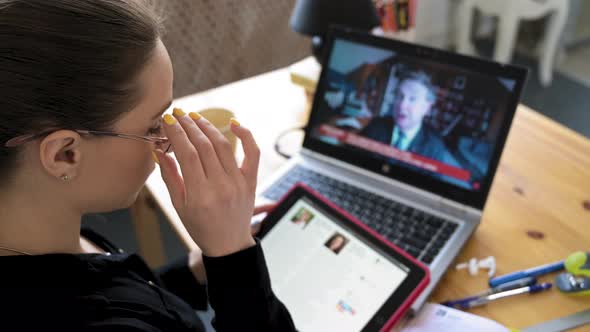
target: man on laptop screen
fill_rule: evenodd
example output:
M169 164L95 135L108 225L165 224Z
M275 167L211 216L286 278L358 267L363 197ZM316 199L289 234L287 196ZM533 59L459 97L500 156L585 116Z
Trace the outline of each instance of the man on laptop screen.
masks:
M329 88L319 111L324 114L313 130L313 135L327 143L352 147L385 159L390 163L403 166L464 188L477 190L487 171L492 154L494 142L499 132L499 123L504 116L505 104L514 87L514 81L482 75L456 67L423 60L417 61L392 51L336 39L332 56L327 63Z
M395 91L395 100L391 114L381 117L374 118L362 131L361 135L389 145L401 151L406 151L441 162L445 164L460 167L458 163L448 150L442 138L437 131L424 121L424 117L430 113L436 101L436 88L432 85L430 76L423 71L408 71L399 77L399 83Z

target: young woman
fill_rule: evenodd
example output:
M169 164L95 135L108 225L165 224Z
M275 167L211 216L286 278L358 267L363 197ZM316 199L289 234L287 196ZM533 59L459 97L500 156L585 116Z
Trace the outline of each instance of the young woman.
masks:
M0 0L0 172L2 179L0 194L0 304L2 330L91 331L200 331L204 329L193 310L206 307L207 299L217 314L213 324L218 331L294 331L289 312L273 293L261 247L250 234L250 219L253 212L259 151L251 133L234 120L231 129L243 144L245 159L242 165L237 165L228 142L209 122L194 113L186 114L180 109L161 117L172 101L172 66L166 49L160 38L161 22L153 7L145 0ZM158 271L151 271L139 256L126 254L98 234L81 228L81 215L124 208L131 205L154 167L158 161L174 206L190 234L201 250ZM181 168L166 153L172 147Z

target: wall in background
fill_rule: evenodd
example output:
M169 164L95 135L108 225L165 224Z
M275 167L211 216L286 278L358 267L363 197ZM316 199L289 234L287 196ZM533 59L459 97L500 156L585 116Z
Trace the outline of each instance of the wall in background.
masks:
M455 0L417 0L416 27L416 43L438 48L447 48L451 43L452 32L453 28L454 14L452 9L455 7Z
M453 40L457 27L455 23L455 9L461 0L417 0L417 6L416 29L416 42L425 45L438 48L448 48L453 44ZM570 2L570 11L568 17L568 21L563 36L563 40L566 46L575 46L581 42L590 42L590 1L584 0L562 0ZM480 31L487 31L493 34L493 21L486 20L485 27L478 27Z

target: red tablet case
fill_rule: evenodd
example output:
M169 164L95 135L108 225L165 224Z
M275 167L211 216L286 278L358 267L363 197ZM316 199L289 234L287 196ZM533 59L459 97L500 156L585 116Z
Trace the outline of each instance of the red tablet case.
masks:
M291 192L300 187L329 206L343 215L348 219L356 224L365 230L373 236L393 249L411 261L411 262L425 271L425 277L410 294L397 310L388 320L380 330L382 332L389 332L396 322L400 320L409 309L412 304L427 286L430 280L430 271L424 264L420 262L400 248L390 242L382 236L350 214L345 210L341 208L326 198L303 183L299 182L288 191L275 206L279 206L291 193Z

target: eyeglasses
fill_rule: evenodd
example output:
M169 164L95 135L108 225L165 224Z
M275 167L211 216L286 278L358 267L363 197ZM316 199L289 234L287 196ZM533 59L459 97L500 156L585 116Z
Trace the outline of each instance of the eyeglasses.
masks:
M168 138L162 137L144 136L103 131L81 130L71 130L81 135L92 136L103 136L116 137L152 143L167 153L171 147L171 145ZM42 137L60 129L49 129L37 134L27 134L16 137L9 140L5 143L5 147L16 147Z

